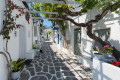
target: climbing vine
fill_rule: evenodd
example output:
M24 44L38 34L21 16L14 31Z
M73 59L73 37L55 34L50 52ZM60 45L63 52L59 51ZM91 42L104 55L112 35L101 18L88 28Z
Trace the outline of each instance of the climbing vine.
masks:
M12 3L14 2L10 0L8 0L7 4L8 2L7 7L7 9L3 12L5 12L4 16L8 18L5 20L3 28L1 32L0 33L2 36L3 34L3 38L6 39L10 39L10 35L9 35L11 31L13 31L15 29L19 28L19 24L18 26L15 21L17 21L15 20L24 14L24 8L21 7L16 5L17 4ZM12 15L13 10L17 10L20 12L14 16L15 15Z
M8 41L10 38L10 34L9 36L10 32L11 32L15 29L19 28L19 24L18 26L15 21L17 21L15 20L24 14L24 10L25 8L20 7L22 6L17 6L17 5L12 2L14 1L9 0L5 0L5 5L6 3L5 7L6 5L6 10L4 12L5 19L4 23L3 28L0 32L0 35L2 35L4 40L5 38L6 40L6 47L5 52L0 52L1 55L2 53L5 57L7 62L8 74L9 74L8 77L9 75L8 79L11 80L12 80L11 75L12 70L11 69L11 65L12 61L11 56L7 49ZM14 16L13 14L12 16L12 14L14 10L18 10L19 13Z
M80 5L72 6L73 5L68 5L65 0L60 0L62 1L66 4L62 5L64 4L60 5L56 4L42 4L42 6L46 5L45 6L47 7L43 7L41 9L42 11L47 10L45 11L50 11L55 12L56 10L59 14L55 16L53 16L55 14L50 15L48 14L44 14L46 18L47 17L52 16L52 19L53 17L56 18L54 17L60 18L64 20L67 20L76 25L80 27L82 27L86 28L87 35L92 39L98 42L102 45L103 45L103 46L107 44L107 43L100 38L93 34L92 30L93 24L97 23L98 22L106 16L109 12L113 12L118 13L120 12L119 7L120 9L120 0L76 0L74 1L79 1ZM81 16L91 10L93 10L94 7L96 7L102 11L103 12L96 14L98 15L93 15L96 17L84 23L79 22L75 22L74 19L71 18L75 16ZM116 58L118 61L120 57L120 52L114 47L113 54ZM76 12L75 9L76 9L79 8ZM53 7L50 6L53 5ZM71 17L69 17L70 15Z

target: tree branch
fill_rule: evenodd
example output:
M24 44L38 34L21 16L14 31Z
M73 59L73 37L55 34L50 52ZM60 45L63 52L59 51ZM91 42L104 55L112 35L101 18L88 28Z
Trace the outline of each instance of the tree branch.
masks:
M107 43L100 38L96 36L96 35L92 33L92 23L88 23L86 27L87 29L87 34L91 39L95 40L101 44L103 46L105 46ZM119 62L120 58L119 60L120 56L120 52L114 47L113 48L113 55ZM109 43L109 45L110 45L110 44Z
M66 4L67 4L65 0L61 0Z
M100 43L100 44L104 46L105 45L107 44L100 38L96 36L94 36L96 35L92 33L92 23L88 23L86 27L87 31L87 35L94 40L95 40Z
M88 11L84 9L87 8L90 3L88 0L88 4L87 2L85 8L80 10L81 11L75 12L71 12L68 8L68 6L65 10L65 13L68 15L73 16L77 16L83 13L86 13ZM78 6L81 7L83 5Z
M73 16L77 16L83 13L86 13L87 11L88 10L81 9L80 11L76 12L72 12L68 9L66 9L65 12L67 15Z
M59 15L58 17L64 19L62 20L67 20L78 26L85 27L86 27L86 24L84 23L78 23L73 20L73 19L66 17L68 16L63 15Z
M120 1L116 3L107 7L108 8L104 9L102 13L95 16L95 19L93 19L87 22L87 23L91 23L101 21L99 20L103 19L104 15L105 17L106 15L109 11L112 11L112 7L115 5L116 5L118 6L114 9L117 10L119 7L120 9Z
M86 23L76 23L73 19L66 17L68 16L63 15L59 15L59 18L62 18L63 20L67 20L78 26L82 27L86 27L87 29L87 35L94 40L95 40L100 43L100 44L104 46L104 45L108 44L100 38L93 34L92 31L92 24L95 22L97 22L101 20L101 18L102 20L104 16L105 17L108 12L111 11L112 11L113 7L116 5L117 5L114 10L114 11L118 9L119 7L120 9L120 1L118 2L117 2L109 6L105 9L104 9L102 13L95 16L95 19L93 19L89 21ZM113 46L114 51L113 49L113 54L118 61L120 57L120 52L114 47ZM81 11L77 12L72 12L68 10L70 9L66 9L65 13L70 15L71 16L77 16L80 12Z

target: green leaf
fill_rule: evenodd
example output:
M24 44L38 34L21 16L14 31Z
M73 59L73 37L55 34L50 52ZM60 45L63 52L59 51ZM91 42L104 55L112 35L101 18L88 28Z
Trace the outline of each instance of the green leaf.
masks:
M120 12L118 11L114 12L118 14Z

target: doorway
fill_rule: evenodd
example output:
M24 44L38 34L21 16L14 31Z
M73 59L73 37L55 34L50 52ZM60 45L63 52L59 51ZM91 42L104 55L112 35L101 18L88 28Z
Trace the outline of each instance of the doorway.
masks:
M19 33L19 58L24 59L25 58L26 48L26 31L24 26L20 26Z
M77 55L81 55L81 28L78 28L74 30L74 54Z

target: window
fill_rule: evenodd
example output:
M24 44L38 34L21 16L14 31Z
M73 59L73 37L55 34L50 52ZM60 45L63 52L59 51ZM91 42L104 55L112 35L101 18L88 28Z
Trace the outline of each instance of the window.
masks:
M94 33L97 37L99 37L104 41L109 44L110 44L109 40L110 42L110 28L108 28L106 29L95 30ZM99 49L100 48L103 46L101 44L96 41L95 40L94 45L98 45Z

